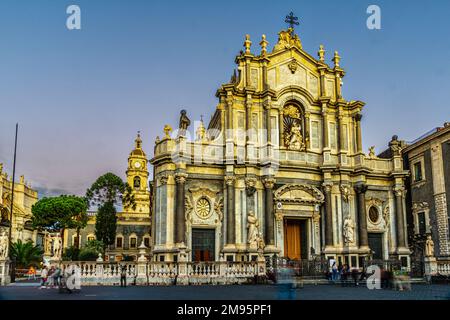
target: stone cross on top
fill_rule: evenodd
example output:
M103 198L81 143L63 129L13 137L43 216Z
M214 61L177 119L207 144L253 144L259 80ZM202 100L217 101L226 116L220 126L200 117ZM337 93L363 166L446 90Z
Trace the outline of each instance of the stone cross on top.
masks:
M293 30L295 25L299 25L298 19L299 18L293 15L295 14L291 11L289 15L286 16L285 23L289 24L290 28Z

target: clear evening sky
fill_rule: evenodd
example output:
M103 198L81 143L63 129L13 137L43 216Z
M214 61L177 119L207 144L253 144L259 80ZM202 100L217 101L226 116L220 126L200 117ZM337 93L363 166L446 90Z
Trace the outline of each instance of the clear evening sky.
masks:
M291 10L299 17L300 25L297 29L305 50L315 56L320 44L324 44L329 63L336 49L342 57L341 64L347 73L344 79L343 91L345 99L366 101L362 122L364 150L375 144L377 153L382 151L394 133L404 140L410 141L450 119L450 18L450 1L299 1L188 1L132 1L70 0L33 1L1 0L0 5L0 162L4 163L4 169L11 175L15 123L19 122L17 177L21 174L39 190L41 195L67 193L82 194L99 175L109 171L124 177L127 158L137 131L141 129L144 149L152 157L155 137L162 134L164 123L177 127L180 109L187 109L191 120L198 120L202 113L208 121L217 103L214 94L219 85L228 81L233 71L235 55L241 50L245 34L250 33L254 52L260 53L259 42L262 34L266 34L270 49L275 44L278 32L285 27L284 18ZM382 12L382 30L374 31L366 28L367 8L371 4L380 5ZM66 9L71 3L81 7L81 30L66 29Z

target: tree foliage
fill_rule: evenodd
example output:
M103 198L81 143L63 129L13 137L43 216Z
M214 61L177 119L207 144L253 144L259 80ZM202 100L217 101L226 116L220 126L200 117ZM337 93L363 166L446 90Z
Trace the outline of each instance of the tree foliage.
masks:
M74 196L75 195L62 195L57 197L46 197L35 203L32 207L32 221L33 227L50 231L62 231L65 229L80 229L85 227L88 219L87 212L88 203L86 198Z
M96 215L95 232L96 238L103 243L103 252L105 251L108 245L114 244L116 235L117 220L116 211L115 207L112 202L107 202L100 206Z
M19 238L19 240L11 245L10 250L10 258L16 260L17 268L27 268L32 265L37 266L41 260L43 252L40 247L34 245L32 241L22 242Z
M114 205L121 205L125 208L131 207L131 208L135 209L136 207L134 196L131 186L120 178L112 173L106 173L98 178L86 192L86 197L91 205L97 206L101 206L107 203L111 203Z

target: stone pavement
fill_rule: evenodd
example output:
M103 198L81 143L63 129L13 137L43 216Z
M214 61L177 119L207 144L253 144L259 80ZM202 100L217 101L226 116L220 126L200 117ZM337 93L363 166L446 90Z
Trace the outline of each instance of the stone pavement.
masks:
M284 299L311 300L450 300L450 285L434 285L412 284L412 291L376 290L369 290L365 286L353 287L342 287L338 285L306 285L293 291L288 291L277 285L241 285L219 286L133 286L125 288L102 286L90 286L82 287L79 293L59 293L57 289L40 289L34 284L17 284L12 286L0 287L0 300L94 300L221 300L265 300Z

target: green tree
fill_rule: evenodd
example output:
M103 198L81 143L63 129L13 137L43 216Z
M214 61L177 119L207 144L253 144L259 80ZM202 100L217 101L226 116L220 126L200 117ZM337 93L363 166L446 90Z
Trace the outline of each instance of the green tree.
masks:
M62 195L57 197L46 197L35 203L32 207L32 223L35 228L47 230L52 232L59 231L63 241L64 229L76 229L78 231L86 226L88 218L87 213L88 202L86 198L74 196L75 195ZM64 248L64 243L62 243L62 247Z
M96 239L103 243L103 253L105 252L108 245L114 244L116 233L117 220L116 211L116 206L121 206L124 208L136 208L134 195L130 186L119 177L111 173L106 173L98 178L86 192L86 197L90 205L98 207L96 218L95 231Z
M27 268L32 265L37 266L41 260L43 252L39 246L35 246L32 241L22 242L20 239L16 242L11 244L10 251L10 258L14 260L15 259L18 268Z

